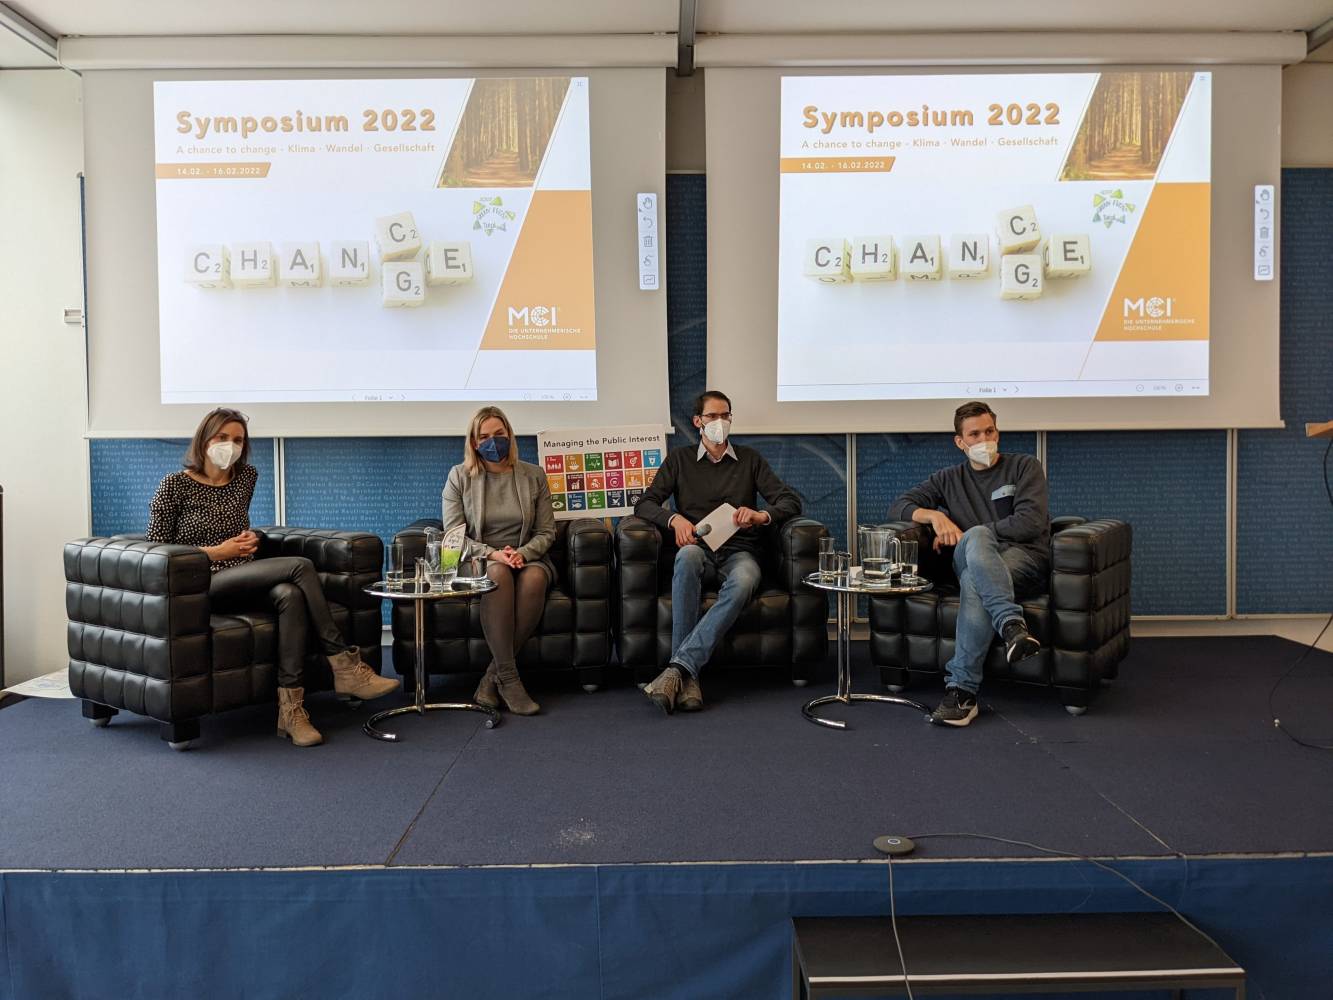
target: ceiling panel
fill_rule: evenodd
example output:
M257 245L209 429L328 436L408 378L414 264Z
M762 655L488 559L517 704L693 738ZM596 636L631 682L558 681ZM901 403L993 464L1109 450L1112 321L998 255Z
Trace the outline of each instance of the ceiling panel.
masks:
M109 3L104 0L19 0L8 5L55 35L212 35L291 34L394 35L417 34L478 35L501 34L540 35L676 32L679 24L678 0L486 0L334 0L221 0L183 3L179 0L137 0L133 3Z
M1203 31L1261 31L1310 30L1333 17L1333 0L1174 0L1119 0L1115 3L1099 3L1086 0L1058 3L1047 0L954 0L948 3L885 2L881 0L839 0L835 3L777 3L772 0L698 0L697 30L703 33L746 34L811 34L861 32L901 33L951 31Z

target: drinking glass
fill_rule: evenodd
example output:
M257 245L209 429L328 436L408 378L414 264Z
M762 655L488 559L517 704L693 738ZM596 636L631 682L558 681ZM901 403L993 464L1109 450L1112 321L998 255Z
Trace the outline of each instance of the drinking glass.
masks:
M447 570L443 567L445 562L443 544L442 540L432 540L427 542L426 551L426 557L424 565L426 578L433 591L443 589L451 583L457 571L457 562L453 562Z
M918 566L918 541L899 539L900 560L904 583L916 583Z
M832 581L836 575L835 541L832 536L823 536L818 541L818 565L820 580L824 582Z
M835 582L845 584L848 582L850 569L850 553L846 551L834 551L835 563Z
M474 581L486 576L485 559L479 547L466 544L457 570L458 578Z
M391 591L401 591L403 587L405 554L403 544L399 542L392 542L385 546L386 568L385 574L386 588Z

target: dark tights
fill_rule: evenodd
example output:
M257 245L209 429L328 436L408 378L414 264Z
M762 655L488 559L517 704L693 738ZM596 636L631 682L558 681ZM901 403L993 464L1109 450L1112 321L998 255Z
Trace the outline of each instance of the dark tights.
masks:
M543 613L549 577L540 565L530 564L516 571L502 563L490 560L487 566L487 575L498 586L481 597L481 625L496 666L501 668L514 663L517 653L536 628Z
M312 562L305 557L272 557L221 570L213 574L210 586L210 596L222 612L237 611L274 610L278 616L278 683L280 687L303 687L303 670L308 634L313 630L325 655L334 655L345 650L347 645L333 620Z

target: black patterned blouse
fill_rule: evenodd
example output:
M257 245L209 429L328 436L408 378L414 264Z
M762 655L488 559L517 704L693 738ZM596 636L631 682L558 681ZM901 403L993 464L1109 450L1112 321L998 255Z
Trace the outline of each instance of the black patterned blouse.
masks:
M197 546L213 546L250 529L248 512L258 475L255 467L246 464L237 466L228 484L213 486L197 482L184 471L170 474L163 478L151 503L147 535L148 541ZM252 561L253 555L211 562L210 568L213 572Z

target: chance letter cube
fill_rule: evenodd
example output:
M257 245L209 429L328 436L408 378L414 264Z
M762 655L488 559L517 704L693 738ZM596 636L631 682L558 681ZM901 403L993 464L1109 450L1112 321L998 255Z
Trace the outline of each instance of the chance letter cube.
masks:
M382 261L394 261L412 259L421 248L422 242L413 216L409 211L379 218L374 221L377 244Z
M1006 254L1001 257L1001 297L1005 299L1035 299L1042 295L1044 287L1041 256L1037 254Z
M320 248L317 242L282 243L279 248L278 279L280 284L292 287L319 287L322 283L322 274Z
M897 258L896 247L891 236L863 236L854 238L850 245L850 272L852 280L859 282L888 281L895 280L897 276Z
M474 277L473 263L470 242L452 242L430 241L425 263L426 282L430 285L443 285L450 286L472 281Z
M984 233L954 234L950 239L947 261L947 272L950 279L972 279L985 277L990 273L989 256L989 235Z
M370 280L370 250L368 241L336 241L331 244L330 265L330 284L334 286L356 286L368 284Z
M1037 246L1042 237L1034 210L1031 204L999 212L997 216L997 230L1000 253L1005 254L1017 253L1033 249Z
M940 238L936 235L911 235L903 237L900 267L903 278L910 281L939 280L941 276Z
M230 259L226 246L219 244L192 245L187 251L185 273L185 281L201 288L224 288L231 287L230 269Z
M825 283L842 283L850 281L849 248L845 240L840 238L807 240L806 245L803 275Z
M1049 278L1078 278L1089 274L1092 266L1089 237L1085 234L1057 234L1050 237L1045 248L1045 276Z
M230 245L230 254L232 266L231 278L235 288L273 286L276 281L276 269L273 264L271 243L264 241L247 243L238 243Z
M383 263L382 268L382 304L386 307L416 307L424 304L425 296L424 269L421 262L413 261Z

